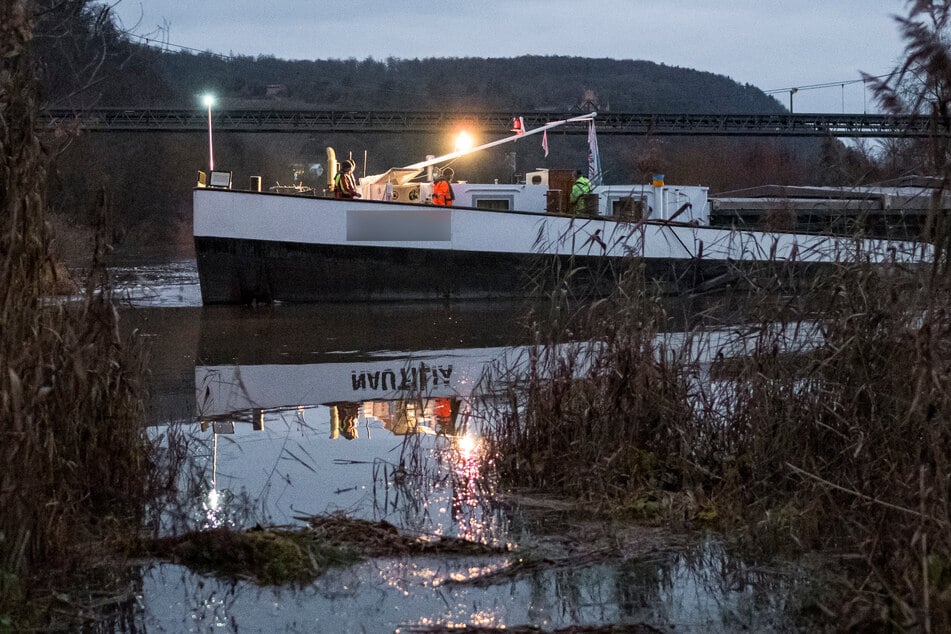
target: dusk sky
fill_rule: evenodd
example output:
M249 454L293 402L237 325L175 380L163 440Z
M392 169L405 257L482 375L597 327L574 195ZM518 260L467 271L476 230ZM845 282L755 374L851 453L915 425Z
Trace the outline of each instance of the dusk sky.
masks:
M225 54L268 55L289 59L365 59L451 57L511 57L528 54L640 59L720 74L767 91L787 90L775 96L788 108L790 87L803 87L794 95L795 112L877 112L860 81L860 70L873 75L887 74L901 57L903 46L894 16L906 14L907 0L594 0L587 2L560 0L513 0L506 2L483 0L354 0L338 3L315 0L206 0L200 3L177 0L121 0L114 8L126 29L178 45ZM806 88L828 82L836 85L825 88Z

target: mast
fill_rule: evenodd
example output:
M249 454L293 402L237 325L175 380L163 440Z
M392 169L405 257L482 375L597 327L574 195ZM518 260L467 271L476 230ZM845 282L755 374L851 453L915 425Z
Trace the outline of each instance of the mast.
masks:
M558 127L565 124L593 120L597 115L596 111L568 119L552 122L527 131L521 134L517 134L465 150L456 151L451 153L406 166L400 169L422 169L442 162L471 154L488 148L515 141L524 137L539 133L552 128Z

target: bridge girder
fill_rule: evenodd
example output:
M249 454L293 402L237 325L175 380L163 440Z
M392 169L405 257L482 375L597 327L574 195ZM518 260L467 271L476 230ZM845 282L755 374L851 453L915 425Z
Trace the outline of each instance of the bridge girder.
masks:
M897 137L921 139L932 135L929 117L856 114L652 114L607 112L596 115L598 135L713 136L757 136L875 138ZM214 132L259 133L323 132L328 133L423 133L440 134L463 124L490 134L506 134L510 130L513 116L522 116L528 129L573 116L579 113L543 113L325 110L220 110L211 112ZM98 108L80 111L50 109L42 112L41 123L47 126L62 124L74 125L91 132L207 132L207 111L199 109ZM559 133L586 134L586 126L568 126L559 129Z

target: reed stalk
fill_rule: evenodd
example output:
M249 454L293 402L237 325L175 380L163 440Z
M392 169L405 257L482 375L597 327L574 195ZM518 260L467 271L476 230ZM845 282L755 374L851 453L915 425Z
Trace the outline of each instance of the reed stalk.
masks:
M35 65L32 53L33 3L14 0L0 5L0 228L0 465L0 624L36 626L35 615L25 614L23 606L64 580L55 570L68 573L91 565L90 556L104 551L97 546L138 530L152 482L150 453L143 425L143 352L121 337L101 257L105 245L97 240L90 283L81 296L70 299L50 297L57 267L52 256L52 236L46 220L46 187L53 136L38 132L37 119L39 104Z
M635 260L615 295L585 307L556 311L575 314L576 322L540 336L527 373L509 387L506 406L489 415L482 431L490 447L490 464L502 486L535 490L577 499L608 515L714 527L763 555L792 551L834 554L841 565L839 619L905 628L927 622L934 631L951 626L951 524L948 513L951 476L951 288L946 281L947 254L941 248L934 267L913 271L846 263L801 286L798 297L784 298L768 290L755 290L739 299L746 309L745 322L728 325L711 319L725 308L700 313L697 322L673 334L663 299L649 289ZM723 297L724 305L737 303L737 297ZM759 288L783 288L779 281Z

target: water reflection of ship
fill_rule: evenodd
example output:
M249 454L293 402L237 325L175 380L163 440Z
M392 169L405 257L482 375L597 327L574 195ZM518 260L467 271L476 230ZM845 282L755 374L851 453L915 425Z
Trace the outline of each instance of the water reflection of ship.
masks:
M474 539L487 539L499 520L492 504L491 481L482 475L479 440L462 432L479 430L467 423L470 413L485 416L471 397L491 398L477 389L484 372L495 368L511 371L533 351L517 326L518 311L507 313L496 308L460 315L450 307L314 306L274 306L262 311L233 308L202 311L201 338L193 371L195 401L202 430L215 433L210 448L211 489L206 503L209 526L228 521L234 507L219 500L240 490L266 491L277 477L283 483L280 495L267 502L269 511L287 518L297 517L296 509L363 508L368 517L385 518L411 530L444 531ZM669 331L657 334L666 351L682 347L687 333L671 322ZM576 342L580 355L597 348L598 342ZM710 350L692 353L708 359L720 351L712 342ZM219 434L235 434L222 443L219 457Z
M328 304L273 306L260 310L226 306L203 309L194 375L195 401L199 419L205 423L230 420L248 422L263 429L265 413L323 406L331 408L332 437L356 435L355 421L376 421L394 434L441 432L455 427L460 412L488 367L507 367L526 356L529 336L520 322L525 307L519 303L468 303L456 304ZM688 315L691 308L672 305L670 315ZM680 320L672 317L668 327L680 331Z
M195 367L196 400L199 420L205 425L229 421L249 423L256 429L263 429L266 416L283 412L324 406L330 409L331 437L353 438L357 435L356 422L378 421L384 429L398 435L409 433L454 433L465 399L474 393L485 371L497 366L507 366L526 354L526 348L519 346L506 347L367 353L348 361L299 364L269 364L199 365Z
M407 351L506 346L527 342L521 320L525 312L525 305L514 302L498 302L432 303L420 302L411 304L387 303L287 305L251 308L240 306L207 306L201 310L197 363L203 365L244 364L290 364L313 363L326 359L358 358L368 352L391 350Z
M263 471L282 481L281 495L262 503L270 513L286 518L299 517L298 508L321 513L321 507L355 509L375 519L384 518L406 529L490 540L498 519L486 510L474 441L464 436L469 399L487 368L504 363L526 348L515 321L520 313L496 305L460 314L454 307L308 306L278 306L260 312L236 309L203 310L200 341L193 371L196 409L202 431L212 435L207 446L208 492L201 500L206 526L220 526L236 513L227 497L243 490L268 490L271 477L259 485L262 471L249 465L273 464Z
M222 429L235 422L249 423L256 429L263 429L267 416L290 410L326 407L330 410L331 438L356 438L370 422L397 435L412 433L454 433L465 402L487 366L512 354L525 341L517 322L521 314L519 305L497 302L485 304L341 305L279 306L249 312L246 308L220 307L203 311L194 376L196 411L204 429L213 424Z

